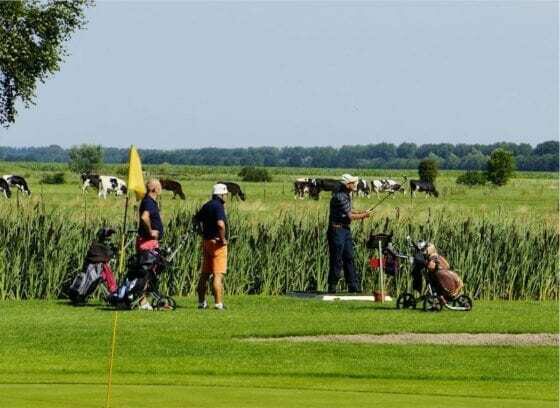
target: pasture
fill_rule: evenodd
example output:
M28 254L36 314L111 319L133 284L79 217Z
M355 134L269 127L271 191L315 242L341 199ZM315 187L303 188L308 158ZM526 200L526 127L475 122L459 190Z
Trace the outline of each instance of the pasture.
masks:
M441 170L437 183L440 199L425 199L422 193L412 201L409 194L397 194L378 207L377 217L394 217L398 211L400 216L424 223L428 217L443 213L454 219L474 218L501 221L507 219L531 226L558 224L558 177L557 173L531 172L518 172L506 187L496 188L491 186L477 187L458 186L454 181L461 172ZM327 213L330 194L323 192L319 201L294 199L293 182L297 177L322 177L339 178L342 173L350 173L370 180L378 178L391 178L399 182L405 174L409 179L417 178L417 171L407 170L271 168L273 180L269 183L245 183L238 180L239 168L230 167L157 165L143 165L147 177L171 178L180 181L187 196L187 201L172 200L172 194L168 192L163 194L161 202L164 214L198 205L209 197L212 185L218 181L232 181L240 183L247 196L246 202L231 202L230 206L257 219L268 220L280 211L300 216L306 216ZM84 197L81 193L79 176L68 171L65 164L18 163L0 162L0 173L5 174L18 174L27 178L33 193L31 203L40 203L47 208L55 208L66 212L68 216L83 220L85 207L88 218L113 218L123 213L123 199L114 196L107 200L99 200L92 190ZM40 180L42 175L65 170L66 183L62 185L41 185ZM126 180L126 165L105 165L100 174L115 175ZM371 198L356 198L354 207L366 209L378 203L374 194ZM24 205L29 202L20 199L20 204Z

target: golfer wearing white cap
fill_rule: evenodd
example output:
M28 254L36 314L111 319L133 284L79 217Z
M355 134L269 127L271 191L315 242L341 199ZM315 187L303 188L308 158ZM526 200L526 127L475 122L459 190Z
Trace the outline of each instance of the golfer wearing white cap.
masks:
M373 213L369 211L356 211L352 210L352 206L350 193L357 189L358 178L345 173L341 178L339 186L333 193L330 203L329 225L327 236L330 259L328 281L328 293L336 293L338 283L341 277L342 269L348 287L348 291L354 293L361 292L360 278L355 271L353 258L354 256L352 234L351 235L350 225L353 220L361 220L369 217Z
M213 276L213 290L215 301L215 308L220 310L224 309L223 298L223 277L227 270L227 246L228 244L226 236L227 226L227 218L224 206L228 192L226 185L219 183L213 186L212 197L199 211L195 216L195 221L202 225L203 244L202 248L203 256L202 267L197 289L198 297L198 308L203 309L209 308L206 299L207 286L209 278Z

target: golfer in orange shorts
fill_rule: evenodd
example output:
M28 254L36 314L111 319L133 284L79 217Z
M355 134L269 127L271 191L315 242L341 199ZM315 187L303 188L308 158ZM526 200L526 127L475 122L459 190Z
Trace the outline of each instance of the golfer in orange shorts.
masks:
M225 210L225 202L228 191L226 185L222 184L217 184L213 186L213 192L211 200L204 205L195 216L195 221L202 226L203 243L202 246L203 258L202 267L197 289L198 297L198 309L208 309L208 304L206 298L207 286L209 278L213 276L213 290L215 302L215 309L222 310L225 308L223 301L223 278L227 270L227 246L228 244L226 236L227 226L227 218Z

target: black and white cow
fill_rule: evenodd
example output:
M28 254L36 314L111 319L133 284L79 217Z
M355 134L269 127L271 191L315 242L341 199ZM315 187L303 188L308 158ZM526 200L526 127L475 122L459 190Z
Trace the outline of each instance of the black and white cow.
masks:
M87 174L85 173L81 175L82 185L82 193L85 193L88 188L88 187L92 187L96 189L97 190L99 190L100 179L100 175L91 174Z
M439 195L435 187L432 183L426 181L416 180L410 180L410 184L411 196L416 196L416 192L426 192L426 199L430 194L437 198Z
M340 184L340 180L330 179L316 178L318 179L312 179L310 184L310 193L309 191L310 196L317 200L318 200L321 192L324 191L328 191L332 192L336 190Z
M11 197L11 191L10 187L8 183L4 178L0 178L0 193L2 193L6 199Z
M104 176L103 175L99 176L99 185L99 191L98 196L107 199L107 194L114 193L118 196L122 195L126 195L127 191L127 187L125 182L117 177L111 176Z
M370 186L370 184L367 180L363 179L359 179L355 193L359 196L368 197L371 191Z
M296 199L304 199L305 195L309 195L312 186L311 181L312 183L312 180L307 178L298 178L294 183L294 194Z
M7 182L10 187L15 187L24 194L30 196L31 192L26 181L23 177L16 175L5 175L1 178L3 179Z
M399 183L391 179L385 179L387 180L383 180L384 184L384 187L385 191L391 192L395 193L400 192L406 193L405 192L404 184Z
M227 186L228 192L232 198L238 198L242 200L243 201L245 201L246 197L239 184L232 182L226 182L220 181L219 184L223 184Z
M403 176L403 180L401 183L397 182L396 181L391 179L387 179L383 180L385 187L386 191L390 191L394 193L400 192L402 191L405 195L406 191L405 187L408 180L407 176Z
M165 190L173 192L173 199L174 199L178 196L182 199L180 200L185 200L186 198L185 194L183 192L181 184L177 181L168 179L160 179L160 182L163 190Z
M122 195L126 195L127 191L126 183L122 180L118 178L113 176L109 176L90 174L82 174L82 194L86 191L88 187L95 187L98 191L98 197L107 199L107 194L114 193L118 196Z
M377 197L378 199L379 197L379 193L382 193L388 191L388 187L385 181L386 180L381 180L375 179L377 180L372 180L370 183L370 191L375 193Z

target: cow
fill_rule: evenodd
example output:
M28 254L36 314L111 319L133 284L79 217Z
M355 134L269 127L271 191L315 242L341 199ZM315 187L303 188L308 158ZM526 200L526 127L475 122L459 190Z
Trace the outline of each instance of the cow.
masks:
M368 181L364 179L359 179L355 193L356 194L360 197L360 196L369 197L370 191L370 185Z
M310 195L309 194L312 186L311 184L311 180L306 178L298 178L294 183L294 189L295 199L304 199L306 194Z
M107 198L107 194L113 193L114 192L116 196L126 195L127 191L126 183L122 180L116 177L112 176L105 176L101 175L99 178L98 191L99 189L98 196L99 198L103 197L105 199Z
M10 187L15 187L24 194L30 197L31 193L31 192L26 181L23 177L15 175L5 175L1 177L7 182Z
M185 193L184 195L181 184L177 181L168 179L159 179L160 182L163 190L167 190L173 192L173 199L175 199L178 195L182 201L186 199Z
M430 194L437 198L439 195L434 185L430 182L419 180L410 180L410 189L411 197L416 196L416 192L426 192L426 199Z
M8 183L4 178L0 178L0 193L2 193L5 197L6 198L10 198L11 196L11 190Z
M309 191L310 196L317 200L318 200L321 191L329 191L334 192L338 187L341 181L333 179L326 179L318 178L316 179L312 179L310 183L311 184L310 189L310 193Z
M377 197L378 199L380 191L382 193L388 191L387 187L388 187L384 180L379 180L375 179L377 180L372 180L370 183L370 191L375 193Z
M82 185L82 193L85 193L88 187L92 187L98 190L99 190L100 178L100 176L95 174L89 174L85 173L81 175Z
M403 182L401 183L395 181L391 179L389 179L381 180L384 182L386 191L390 191L396 193L402 191L404 195L406 192L405 187L407 180L408 180L406 176L403 176Z
M221 181L217 183L219 184L223 184L227 186L228 192L229 193L230 193L232 198L238 198L242 200L243 201L245 201L246 197L240 186L236 183L230 182L225 182Z

